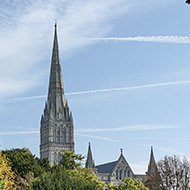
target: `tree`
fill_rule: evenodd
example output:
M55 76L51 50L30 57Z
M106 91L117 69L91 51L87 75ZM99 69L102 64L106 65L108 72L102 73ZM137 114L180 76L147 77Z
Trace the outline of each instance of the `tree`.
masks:
M116 186L118 185L111 185L113 184L108 185L108 189L106 190L150 190L141 183L143 182L140 182L135 179L128 178L124 178L123 183L123 184Z
M47 172L48 171L50 171L51 167L49 163L49 162L48 158L39 159L37 156L35 159L37 163L37 165L39 165L43 170Z
M80 167L81 165L81 163L84 158L85 157L80 154L75 154L74 151L68 151L67 149L63 149L63 154L61 155L62 157L59 163L59 164L63 166L64 169L69 170L75 169Z
M29 149L24 148L22 149L14 149L2 151L2 152L11 162L11 167L14 172L15 172L16 176L16 181L17 185L21 187L25 185L25 184L29 184L34 178L40 176L44 171L44 169L39 165L38 165L34 155L29 151Z
M186 158L180 159L179 157L175 156L165 156L164 159L159 161L158 164L158 171L161 178L161 189L167 190L174 189L179 189L190 190L190 164L187 160Z
M190 0L186 0L186 3L189 4L190 4Z
M6 189L7 190L12 190L16 189L15 179L15 175L13 171L11 169L11 164L9 160L8 160L4 154L3 156L1 150L0 153L0 189L2 190Z
M49 171L45 172L40 176L39 177L34 179L28 186L25 186L25 189L30 190L39 190L43 189L50 190L104 190L105 186L102 182L98 180L94 173L91 169L81 168L81 161L82 161L84 157L82 155L78 154L74 154L74 153L75 152L64 149L64 154L63 152L62 157L59 164L55 164Z
M35 178L36 177L40 175L43 171L41 167L38 165L37 164L36 159L35 161L35 156L31 153L29 149L24 148L20 149L16 148L18 149L14 149L2 151L2 153L6 155L11 161L12 165L12 169L17 175L21 177L25 177L27 174L31 172L34 173Z
M84 168L80 168L72 170L65 170L62 165L58 165L55 167L53 167L51 171L44 173L38 178L37 178L32 182L28 188L28 190L39 190L43 189L48 190L104 190L104 184L97 179L93 172L89 169Z
M147 176L145 180L144 185L150 189L151 190L160 190L161 185L162 181L158 171L156 171L152 173L151 176Z

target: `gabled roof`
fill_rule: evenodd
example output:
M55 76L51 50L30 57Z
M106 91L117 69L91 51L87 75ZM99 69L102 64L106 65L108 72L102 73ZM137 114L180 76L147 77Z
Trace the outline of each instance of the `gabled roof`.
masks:
M97 170L98 168L98 173L111 173L113 169L117 163L117 161L113 161L113 162L106 163L101 165L96 166Z
M98 173L111 173L118 167L121 160L123 160L125 164L133 174L134 176L134 174L128 163L125 158L123 154L123 150L121 148L121 154L117 161L115 161L111 162L96 166L97 170L98 168Z

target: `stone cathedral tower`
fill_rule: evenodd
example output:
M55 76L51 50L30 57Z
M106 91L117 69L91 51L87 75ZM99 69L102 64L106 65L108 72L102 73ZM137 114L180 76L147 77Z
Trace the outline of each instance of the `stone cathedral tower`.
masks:
M41 142L40 143L40 158L48 158L50 164L58 163L61 157L61 153L63 152L63 148L74 151L74 144L73 125L73 121L72 114L69 110L68 106L67 101L65 101L63 85L62 79L61 66L60 62L58 45L57 32L57 26L55 23L55 29L53 47L51 65L50 77L49 82L49 88L47 102L46 100L44 111L41 118L40 137Z

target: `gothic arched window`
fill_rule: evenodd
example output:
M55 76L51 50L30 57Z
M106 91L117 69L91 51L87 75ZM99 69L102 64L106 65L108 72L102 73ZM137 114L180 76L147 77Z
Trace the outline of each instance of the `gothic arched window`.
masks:
M127 177L127 172L125 168L124 173L124 177Z
M120 174L119 179L122 179L122 170L120 170Z
M128 177L130 177L130 171L128 169Z
M59 143L60 143L60 129L58 129L57 131L57 135L56 138L57 136L56 142Z
M54 128L53 133L53 142L56 142L56 130Z
M116 170L116 179L118 179L118 170Z

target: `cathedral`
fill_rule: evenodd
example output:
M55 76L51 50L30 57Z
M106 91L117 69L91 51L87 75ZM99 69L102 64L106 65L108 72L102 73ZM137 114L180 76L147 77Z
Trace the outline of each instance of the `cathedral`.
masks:
M74 128L72 114L69 110L69 107L67 101L65 98L62 77L61 66L60 62L58 42L57 31L57 26L55 22L55 28L53 46L51 64L50 74L49 81L49 86L47 99L43 113L41 117L40 130L40 159L48 158L50 165L52 165L59 162L61 158L61 154L63 153L63 148L74 151ZM139 175L135 174L130 166L127 161L123 153L123 151L121 148L121 153L117 161L110 162L99 165L95 165L92 155L91 145L89 144L87 158L85 165L86 168L91 168L94 172L98 178L106 184L112 183L113 184L118 184L122 183L123 178L126 177L134 178L140 181L144 181L146 176L151 176L151 173L155 171L156 165L153 152L153 148L151 147L150 161L146 175Z
M58 163L61 157L61 153L63 152L63 148L74 151L74 136L73 121L72 114L69 110L68 104L64 97L64 93L61 68L59 53L57 33L57 26L55 23L55 29L53 47L51 63L50 77L49 82L49 88L48 95L43 114L41 117L40 136L40 158L48 158L50 164Z

